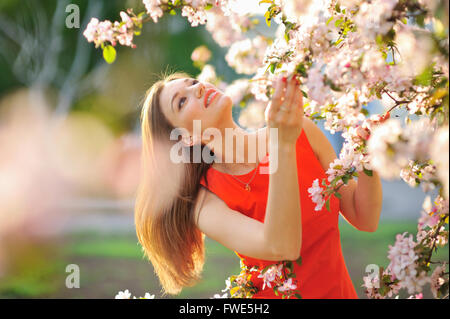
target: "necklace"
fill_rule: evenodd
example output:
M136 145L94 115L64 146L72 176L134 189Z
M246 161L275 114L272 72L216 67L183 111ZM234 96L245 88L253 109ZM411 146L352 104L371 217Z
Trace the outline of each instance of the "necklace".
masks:
M252 176L250 180L246 183L242 181L236 177L232 175L229 176L233 177L236 180L245 185L245 190L249 192L251 191L251 188L249 184L250 184L256 175L256 173L258 169L258 167L256 167Z

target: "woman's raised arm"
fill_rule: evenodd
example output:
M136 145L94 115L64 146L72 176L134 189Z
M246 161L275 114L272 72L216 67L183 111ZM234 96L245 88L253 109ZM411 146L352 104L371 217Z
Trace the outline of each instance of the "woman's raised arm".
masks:
M302 238L301 211L297 170L296 149L296 141L302 130L303 116L303 107L302 94L295 79L288 81L279 79L276 84L274 96L266 114L270 128L276 128L278 139L269 138L269 170L270 174L268 198L264 224L231 209L219 198L214 194L202 188L200 192L195 211L195 216L199 229L209 237L229 248L249 257L267 260L293 260L298 259L300 253ZM270 160L273 156L277 156L277 161Z

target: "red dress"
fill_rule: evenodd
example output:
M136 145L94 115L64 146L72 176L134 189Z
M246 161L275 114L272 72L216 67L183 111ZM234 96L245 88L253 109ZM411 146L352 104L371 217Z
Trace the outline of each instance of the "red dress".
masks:
M341 248L338 224L339 210L339 201L334 195L330 201L331 212L326 210L325 205L321 211L314 211L315 205L309 196L308 189L316 178L320 180L326 177L325 172L313 151L303 129L296 143L296 152L298 176L301 202L302 226L301 266L294 262L294 270L301 298L320 299L358 298L347 270ZM262 174L258 171L250 184L251 192L246 191L244 185L227 174L210 167L207 173L208 187L202 178L201 183L225 202L230 208L256 220L264 222L268 194L269 174ZM252 276L252 281L259 291L252 298L280 299L282 295L276 296L273 290L267 286L262 291L263 279ZM276 262L252 258L235 252L249 269L256 265L261 269ZM249 181L253 175L254 171L241 175L235 175L244 182ZM266 157L260 162L258 168L269 165Z

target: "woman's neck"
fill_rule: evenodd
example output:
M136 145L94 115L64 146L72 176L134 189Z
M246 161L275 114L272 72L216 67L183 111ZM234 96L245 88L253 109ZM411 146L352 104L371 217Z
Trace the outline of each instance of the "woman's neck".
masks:
M232 124L227 127L221 129L221 136L214 139L208 144L214 151L215 159L213 166L221 171L249 171L257 166L259 162L267 153L268 139L266 127L252 132L247 131L233 122Z

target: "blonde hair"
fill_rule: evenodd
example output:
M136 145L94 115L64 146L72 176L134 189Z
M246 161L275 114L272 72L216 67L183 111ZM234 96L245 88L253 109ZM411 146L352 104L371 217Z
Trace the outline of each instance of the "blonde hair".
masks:
M158 145L162 144L169 145L178 141L170 141L170 133L174 128L169 122L161 111L160 94L166 83L176 79L190 77L186 72L178 72L167 75L153 84L146 94L141 112L142 146L141 169L141 177L137 192L135 207L135 222L137 238L142 246L146 257L150 260L160 281L164 294L179 294L184 286L193 286L200 278L204 263L204 236L196 226L193 209L200 189L200 179L205 176L210 164L204 162L177 164L182 166L181 178L174 182L167 176L162 176L159 167L169 165L167 152L158 151ZM161 185L161 181L168 182L167 186ZM156 178L158 171L161 178ZM202 150L207 146L201 145ZM189 154L193 154L191 148Z

